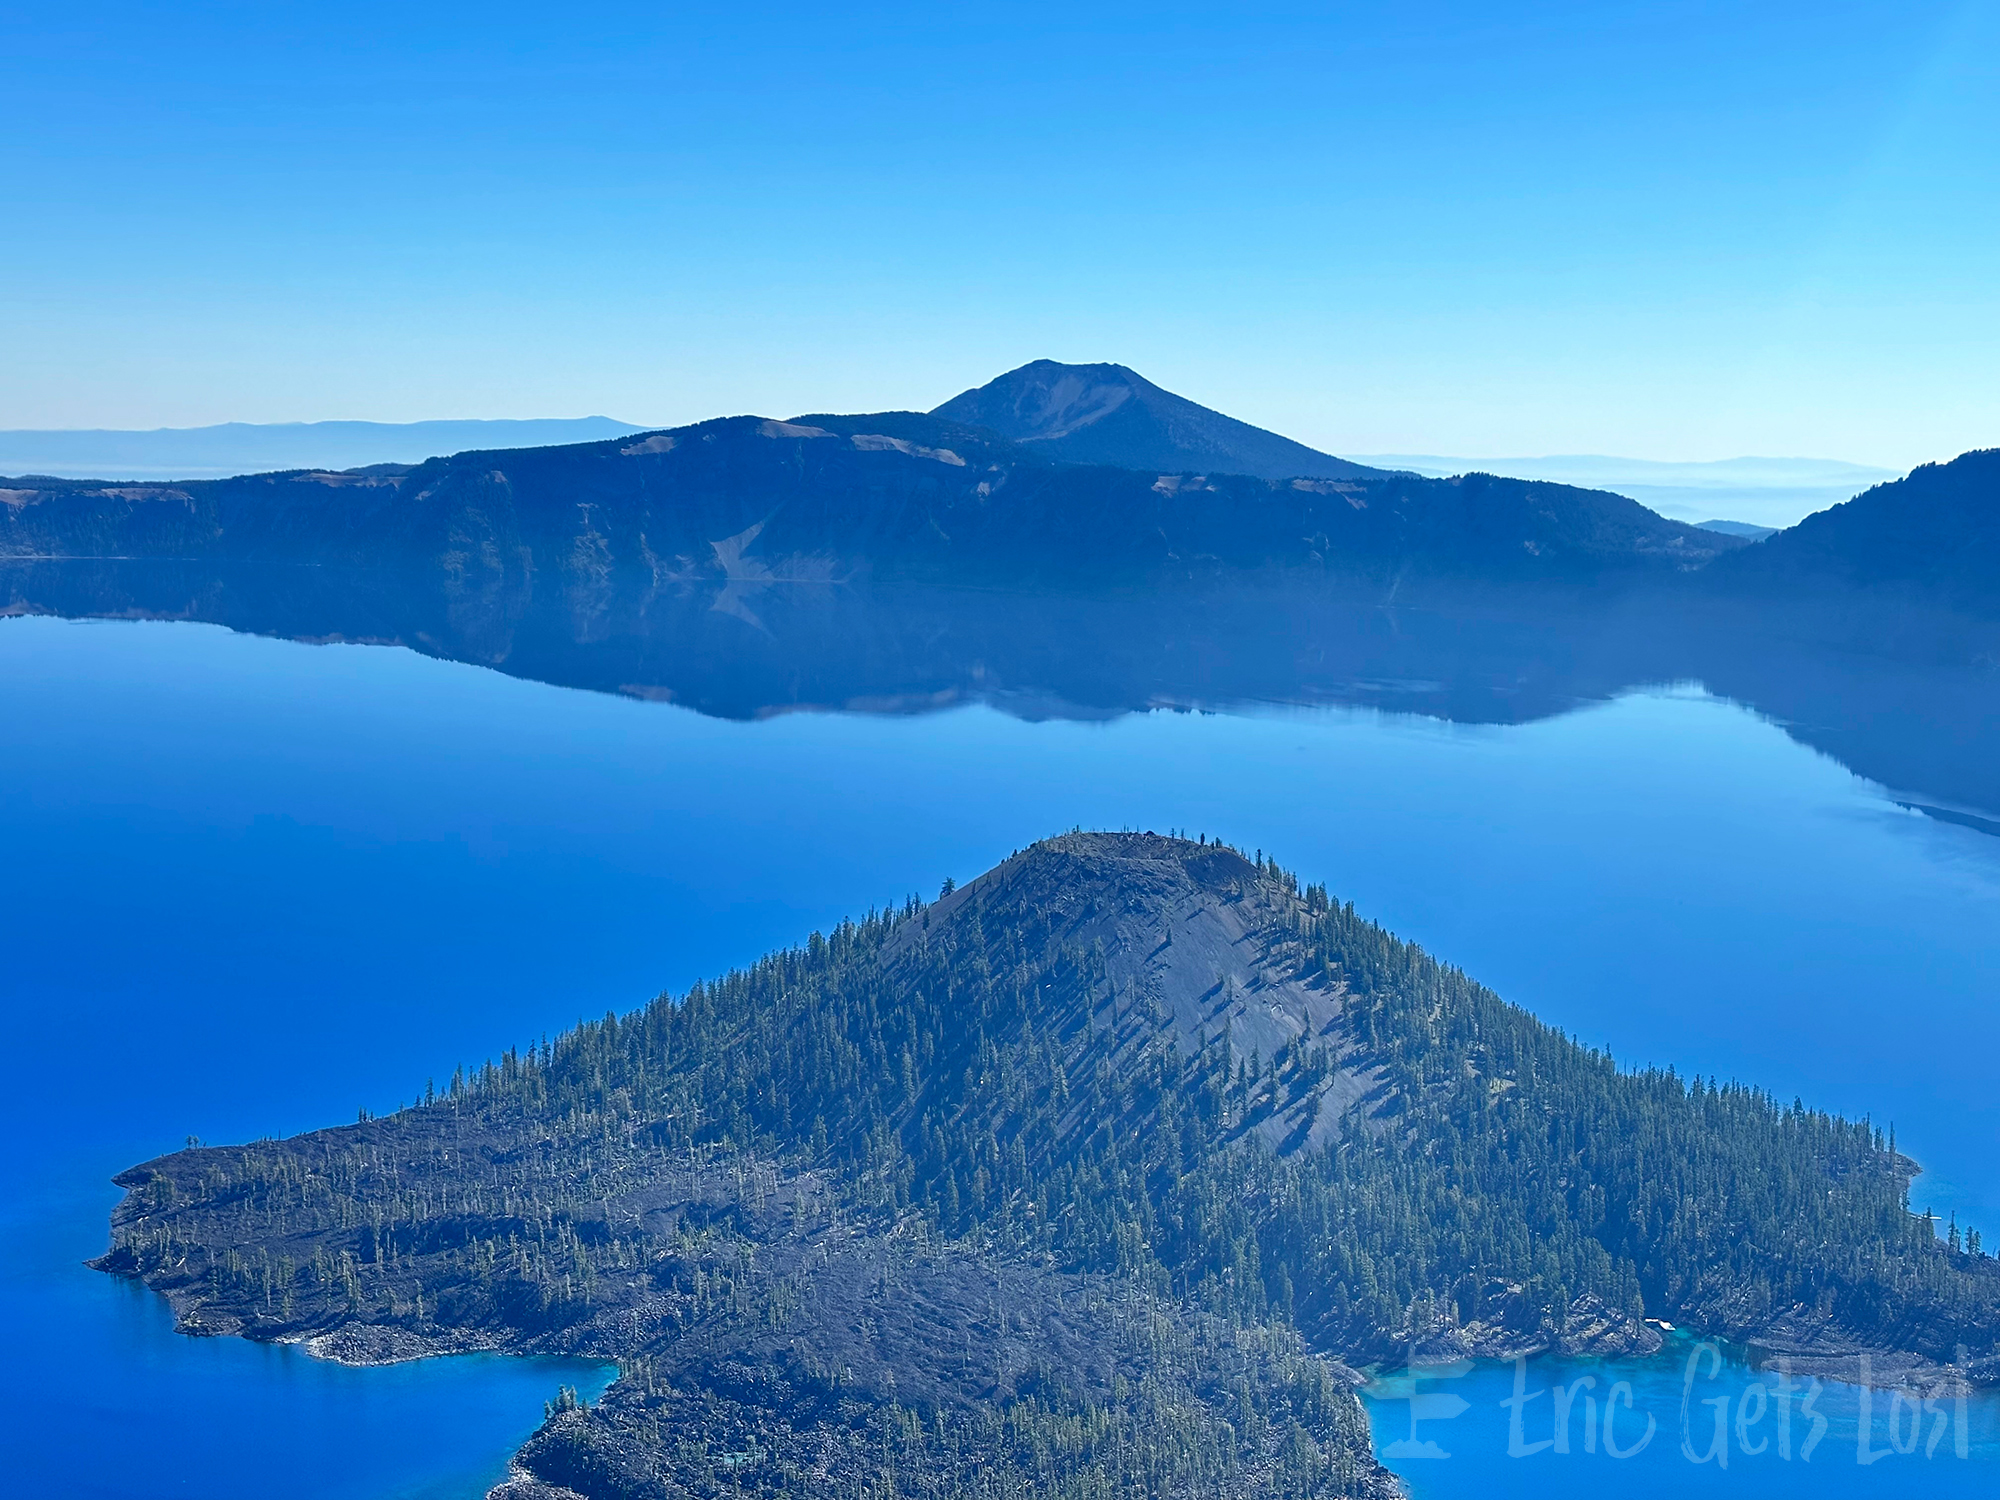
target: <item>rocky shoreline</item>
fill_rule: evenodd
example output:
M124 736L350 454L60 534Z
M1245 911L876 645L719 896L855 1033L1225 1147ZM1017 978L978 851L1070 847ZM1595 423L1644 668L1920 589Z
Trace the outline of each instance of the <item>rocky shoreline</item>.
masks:
M1910 1163L1868 1126L1665 1073L1626 1074L1271 865L1222 846L1147 835L1067 835L1022 852L968 886L842 927L679 998L584 1026L394 1115L285 1140L181 1151L125 1172L104 1269L166 1294L183 1331L297 1344L316 1357L365 1366L469 1351L616 1360L620 1376L594 1405L561 1396L519 1455L506 1500L659 1500L963 1494L967 1472L1036 1493L1189 1492L1226 1500L1378 1500L1396 1485L1374 1458L1356 1368L1530 1356L1641 1358L1661 1352L1668 1318L1809 1374L1938 1391L2000 1375L2000 1267L1936 1238L1906 1211Z

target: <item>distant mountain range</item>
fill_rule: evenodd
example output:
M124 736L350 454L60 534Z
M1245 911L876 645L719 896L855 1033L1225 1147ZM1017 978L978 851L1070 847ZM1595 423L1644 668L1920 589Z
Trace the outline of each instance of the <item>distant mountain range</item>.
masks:
M2000 549L1993 540L2000 471L1992 454L1973 454L1878 487L1753 547L1761 528L1733 521L1691 526L1608 490L1474 472L1443 479L1369 468L1306 448L1165 392L1124 367L1035 362L923 413L721 419L652 433L593 417L617 435L593 442L463 451L426 460L160 483L24 477L0 482L0 558L161 558L433 569L457 591L548 589L556 579L579 598L621 590L871 577L936 585L1119 588L1277 576L1335 578L1398 591L1435 584L1604 586L1683 577L1740 554L1708 575L1707 590L1743 594L1890 587L1978 614L2000 609ZM414 424L401 439L420 447L470 426L483 435L546 437L557 424Z
M1701 528L1740 538L1749 541L1760 541L1775 534L1782 528L1765 526L1740 521L1712 519L1695 523Z
M1585 583L1693 569L1744 542L1665 519L1619 495L1492 477L1261 478L1055 462L1040 448L930 414L885 413L778 421L743 416L591 444L463 453L417 465L281 473L161 485L22 479L0 485L0 556L189 558L440 569L462 590L550 587L607 592L623 578L661 589L701 581L819 580L863 576L943 585L1131 587L1279 572L1414 584L1422 580Z
M1295 477L1384 479L1390 472L1336 457L1214 411L1158 387L1123 365L1111 364L1070 365L1042 359L1020 367L938 406L931 414L953 422L983 427L1061 461L1138 469L1247 475L1271 481Z
M1636 500L1668 517L1706 524L1715 518L1750 527L1756 536L1797 523L1803 517L1849 499L1873 485L1900 477L1901 471L1824 459L1751 457L1702 462L1667 462L1598 455L1566 455L1519 458L1479 458L1400 454L1363 456L1366 462L1436 477L1481 472L1609 490Z
M519 674L749 716L788 706L909 707L982 697L1023 715L1113 713L1155 702L1343 701L1479 720L1532 717L1639 682L1696 679L1761 708L1857 769L1939 806L2000 810L1984 707L2000 615L2000 452L1973 453L1872 490L1761 543L1666 519L1617 493L1493 475L1261 478L1195 469L1092 466L936 415L906 412L777 421L745 416L573 445L475 450L413 464L299 470L173 483L0 478L0 612L186 618L295 638L393 641ZM1924 722L1935 731L1916 738L1883 733L1883 722Z
M304 469L338 470L387 463L418 463L435 456L468 450L578 443L606 439L642 429L604 416L571 419L428 421L400 424L354 421L266 424L232 423L200 427L129 431L100 429L0 431L0 474L131 480L222 478L253 472Z
M1122 365L1068 365L1038 360L949 400L931 413L953 424L984 427L1056 461L1167 471L1241 474L1268 479L1382 477L1387 472L1328 455L1165 391ZM316 422L261 425L238 423L188 429L0 431L0 472L58 477L155 480L229 477L257 471L355 468L387 463L415 463L454 452L595 442L647 429L599 416L545 421Z
M1746 458L1704 463L1672 463L1593 455L1522 458L1464 458L1424 455L1333 456L1198 405L1116 364L1072 365L1043 360L1030 363L944 402L932 415L989 429L1055 460L1168 471L1241 474L1265 478L1378 478L1395 471L1442 478L1475 472L1616 492L1669 517L1756 539L1898 475L1895 471L1821 459ZM232 423L193 428L0 431L0 474L151 481L220 478L258 472L308 469L337 471L386 463L414 464L451 453L582 443L649 430L628 422L598 416L559 420L430 421L399 424L355 421L266 424Z

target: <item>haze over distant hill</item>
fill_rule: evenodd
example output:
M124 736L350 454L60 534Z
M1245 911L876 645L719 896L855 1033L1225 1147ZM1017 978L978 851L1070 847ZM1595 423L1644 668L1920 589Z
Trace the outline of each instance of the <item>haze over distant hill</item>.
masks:
M1161 471L1241 473L1267 478L1358 477L1401 471L1436 477L1478 472L1610 491L1638 501L1668 518L1700 523L1718 518L1754 524L1754 537L1845 500L1871 485L1898 477L1894 471L1831 460L1746 458L1707 463L1672 463L1593 455L1501 459L1414 455L1364 455L1376 468L1323 453L1168 393L1124 367L1038 361L943 403L937 415L990 428L1061 461L1099 463ZM604 416L572 419L230 423L195 428L0 430L0 474L149 481L213 478L296 469L343 470L385 463L413 463L465 451L576 444L652 429Z
M127 437L179 443L191 469L201 441L278 444L357 443L374 459L387 437L418 454L471 438L539 439L611 427L609 441L466 450L421 463L295 468L220 480L133 481L100 464L90 483L35 476L53 464L6 463L19 477L0 482L0 556L443 567L456 587L533 588L519 566L595 595L623 571L655 588L705 575L735 581L872 576L909 582L1114 587L1289 575L1371 581L1407 603L1411 585L1661 583L1741 552L1701 593L1816 595L1830 602L1858 587L1989 617L2000 607L2000 450L1974 453L1871 490L1745 552L1747 526L1707 530L1676 522L1619 493L1477 471L1449 479L1361 468L1182 400L1123 367L1039 361L924 413L721 419L651 434L614 421L248 426L142 434L46 434L74 441ZM1535 460L1550 473L1696 477L1711 496L1729 474L1761 480L1772 493L1798 480L1851 483L1872 471L1815 460L1744 460L1686 467L1601 459Z
M931 414L951 421L985 427L1057 460L1173 472L1241 474L1271 480L1294 478L1382 478L1387 472L1338 458L1207 408L1158 387L1125 366L1114 364L1074 365L1038 359L939 405Z
M1793 525L1804 516L1845 501L1870 486L1898 477L1898 471L1828 459L1748 457L1702 462L1671 462L1601 455L1483 458L1401 454L1362 456L1371 462L1436 477L1479 472L1607 490L1632 498L1665 516L1700 524L1717 518L1754 525L1759 532Z
M1851 500L1811 516L1714 570L1712 586L1755 594L1890 593L1911 602L1959 607L1990 617L2000 613L2000 448L1968 452L1947 463L1922 465L1904 479L1876 486Z
M1620 496L1505 478L1266 479L1054 463L1044 450L928 414L883 413L781 422L743 416L595 444L462 453L413 468L294 472L162 485L15 479L0 484L0 557L163 558L441 569L455 588L547 589L558 579L595 597L622 576L658 587L699 577L795 580L858 576L940 583L1113 587L1282 572L1369 579L1396 588L1423 579L1577 584L1682 573L1744 543L1667 520Z
M398 424L362 421L328 421L269 424L231 423L203 427L144 430L0 430L0 474L132 480L220 478L254 472L306 469L338 470L387 463L413 463L470 449L508 448L596 441L642 429L601 415L574 419L424 421Z

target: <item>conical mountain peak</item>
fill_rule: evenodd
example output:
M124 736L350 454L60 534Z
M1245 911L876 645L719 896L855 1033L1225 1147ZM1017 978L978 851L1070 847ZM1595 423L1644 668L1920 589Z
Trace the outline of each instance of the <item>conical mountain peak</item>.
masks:
M931 931L976 921L983 927L1015 929L1034 921L1059 948L1091 956L1102 972L1097 985L1066 993L1089 1014L1043 1015L1035 1024L1107 1034L1106 1057L1118 1064L1155 1043L1170 1041L1184 1057L1222 1046L1235 1064L1270 1062L1288 1049L1325 1048L1336 1062L1353 1050L1346 1024L1346 985L1310 959L1299 939L1311 922L1307 900L1291 876L1221 844L1143 833L1076 833L1039 842L950 894L931 909ZM1301 1093L1261 1122L1258 1133L1280 1151L1324 1140L1337 1130L1341 1114L1377 1087L1374 1076L1356 1073L1315 1094Z
M1111 363L1074 364L1037 359L936 407L933 415L986 428L1064 461L1163 471L1241 474L1266 479L1383 477L1386 472L1354 464L1212 410L1159 387L1125 366Z

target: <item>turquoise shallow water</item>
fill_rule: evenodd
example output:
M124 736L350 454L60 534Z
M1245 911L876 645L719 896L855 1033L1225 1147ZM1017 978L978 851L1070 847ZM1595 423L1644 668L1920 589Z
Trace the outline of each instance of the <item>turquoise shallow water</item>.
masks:
M192 625L0 619L0 1004L12 1044L0 1060L0 1127L16 1145L0 1167L0 1315L14 1335L0 1402L34 1419L0 1424L0 1468L36 1493L462 1497L479 1493L572 1370L490 1359L354 1372L235 1342L180 1339L154 1300L79 1267L103 1245L111 1173L184 1141L289 1132L394 1107L458 1064L714 972L859 910L974 874L1033 838L1070 826L1183 828L1262 848L1535 1011L1631 1062L1673 1062L1887 1122L1925 1167L1918 1204L2000 1227L2000 1108L1988 1076L2000 1046L2000 838L1922 817L1754 715L1689 687L1637 693L1535 724L1483 729L1341 709L1138 714L1103 722L1021 721L981 707L922 716L793 715L748 724L524 682L387 648L301 646ZM1505 1457L1505 1420L1494 1465L1408 1461L1419 1499L1523 1474L1548 1494L1601 1494L1604 1455ZM1755 1465L1691 1466L1618 1460L1618 1484L1737 1484ZM1511 1370L1468 1375L1467 1451L1485 1452ZM1859 1484L1960 1470L1851 1462ZM1991 1441L1952 1463L1992 1473Z

